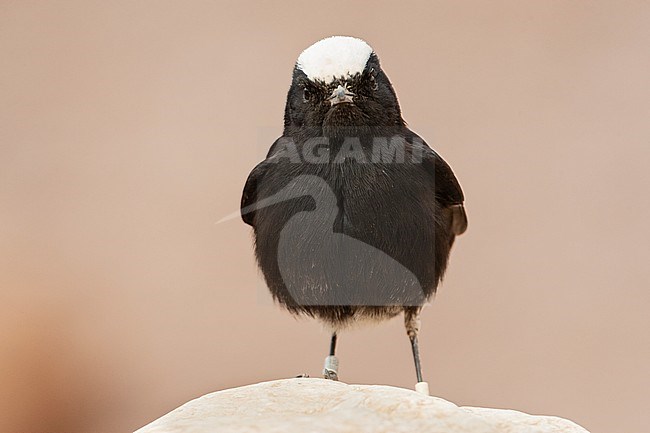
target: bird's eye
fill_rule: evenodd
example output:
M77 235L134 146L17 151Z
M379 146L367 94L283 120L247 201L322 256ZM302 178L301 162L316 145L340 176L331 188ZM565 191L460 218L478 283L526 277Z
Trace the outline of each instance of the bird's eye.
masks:
M311 98L311 92L307 89L305 88L303 92L303 100L304 102L308 102Z
M379 90L378 89L378 84L373 74L372 76L371 74L370 79L371 87L373 91Z

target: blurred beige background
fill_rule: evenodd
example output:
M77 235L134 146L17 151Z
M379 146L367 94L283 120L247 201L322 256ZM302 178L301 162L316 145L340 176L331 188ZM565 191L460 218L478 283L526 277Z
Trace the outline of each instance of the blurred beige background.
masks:
M249 228L238 220L215 224L223 216L237 209L245 177L281 131L284 102L293 63L302 49L324 36L343 33L364 38L375 48L399 95L406 121L451 163L466 192L471 229L456 243L448 276L434 304L425 311L422 338L424 369L434 394L461 404L507 408L571 418L594 432L643 433L650 424L650 229L650 169L650 3L644 1L346 2L222 2L210 1L21 2L4 0L0 10L0 432L65 433L131 431L196 396L216 390L305 373L318 376L329 340L317 323L293 318L269 302L253 260ZM413 387L414 377L408 342L400 319L342 335L340 342L341 374L344 381Z

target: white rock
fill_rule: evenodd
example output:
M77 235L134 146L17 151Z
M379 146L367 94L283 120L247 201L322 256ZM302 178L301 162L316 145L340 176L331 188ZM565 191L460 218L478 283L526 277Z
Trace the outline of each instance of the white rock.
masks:
M136 433L220 433L238 432L291 433L398 433L402 432L417 433L588 433L585 429L568 420L547 416L533 416L518 411L465 407L459 407L443 399L423 395L409 390L387 386L363 385L352 385L320 379L305 379L301 378L272 381L212 393L191 401L137 431Z

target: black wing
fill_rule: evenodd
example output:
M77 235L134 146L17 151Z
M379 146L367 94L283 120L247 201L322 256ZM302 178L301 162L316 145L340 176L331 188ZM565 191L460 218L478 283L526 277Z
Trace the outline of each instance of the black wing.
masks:
M257 201L257 188L274 158L278 158L275 154L287 149L283 146L285 138L280 136L273 144L268 152L265 160L258 164L250 173L245 184L240 205L240 209L242 220L247 224L255 226L255 207L253 206Z
M240 209L242 220L247 224L253 226L255 225L255 207L253 206L257 201L257 190L259 183L263 177L268 167L267 161L265 160L258 164L250 173L245 184L240 205Z
M436 197L443 208L447 210L450 217L450 227L454 235L460 235L466 231L468 224L467 217L464 206L464 195L461 187L451 168L443 158L432 149L420 138L415 135L413 136L425 146L423 163L426 169L434 176L435 182L435 191Z

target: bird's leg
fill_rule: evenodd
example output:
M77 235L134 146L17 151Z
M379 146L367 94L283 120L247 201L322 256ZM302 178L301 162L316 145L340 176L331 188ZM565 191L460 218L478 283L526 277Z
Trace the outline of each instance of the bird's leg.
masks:
M419 392L429 396L428 383L423 381L422 376L419 352L418 339L418 335L420 324L420 307L409 307L404 310L405 327L410 340L416 372L417 382L415 389Z
M418 340L417 338L420 326L419 309L415 308L409 308L404 311L405 327L410 340L416 372L417 381L422 383L422 377L419 353Z
M328 379L338 381L338 360L335 355L336 344L337 340L337 335L335 331L331 338L329 356L326 357L325 362L323 373L325 379Z

